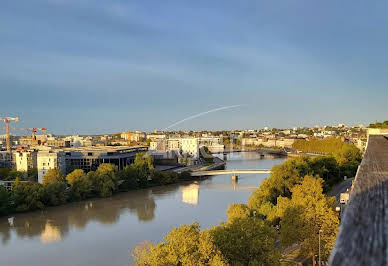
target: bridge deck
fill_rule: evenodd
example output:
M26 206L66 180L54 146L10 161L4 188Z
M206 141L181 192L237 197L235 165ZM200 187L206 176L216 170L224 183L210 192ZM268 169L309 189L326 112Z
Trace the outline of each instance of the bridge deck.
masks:
M345 210L336 244L330 258L330 265L342 265L346 266L363 265L388 265L388 140L385 136L370 135L367 149L353 184L353 189L350 195L350 200Z
M234 174L255 174L262 173L260 174L266 173L270 173L271 171L272 170L264 169L237 169L233 170L221 170L201 171L197 171L192 173L191 175L194 176L204 176L215 175Z

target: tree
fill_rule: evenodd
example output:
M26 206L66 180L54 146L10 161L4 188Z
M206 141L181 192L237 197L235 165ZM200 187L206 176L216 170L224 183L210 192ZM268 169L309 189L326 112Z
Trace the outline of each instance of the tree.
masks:
M173 183L177 182L179 178L179 174L175 172L171 171L154 171L152 177L152 182L158 185L172 184Z
M108 164L104 163L105 164L102 164L98 167L97 171L88 173L89 178L91 178L93 184L93 188L96 193L100 196L104 197L111 196L113 193L117 188L118 183L117 172L117 166L116 166L112 164Z
M230 204L226 212L227 216L228 216L227 221L227 222L231 222L236 219L238 219L247 218L251 216L251 211L246 204Z
M276 204L278 196L291 197L291 193L290 189L296 184L300 183L304 176L311 173L310 161L308 157L298 157L300 158L290 159L279 165L273 167L269 178L264 180L258 189L253 192L248 201L248 205L250 209L256 210L258 214L263 215L271 220L273 215L273 208Z
M335 153L335 157L339 165L343 165L347 163L354 162L361 162L361 153L359 149L353 145L345 144L347 145L342 146L342 148L338 151Z
M226 262L213 242L212 236L209 230L200 232L199 223L195 223L191 225L183 225L178 228L174 228L164 239L164 241L154 245L149 242L145 242L134 250L133 254L136 265L148 265L152 266L161 265L202 265L227 266Z
M134 164L130 166L135 168L137 172L137 181L140 187L146 187L148 183L148 180L154 172L153 157L145 153L137 153L136 156Z
M277 213L281 220L281 244L286 247L296 243L300 244L305 254L309 256L313 256L318 253L318 236L319 230L322 230L321 239L321 249L323 260L327 259L334 245L337 233L339 221L334 209L335 198L328 198L323 193L322 185L323 181L321 178L317 178L310 176L306 176L301 184L295 186L291 189L292 195L291 199L279 197L277 207Z
M53 182L55 183L50 183L44 186L44 194L43 201L45 205L54 206L60 205L66 203L67 198L66 191L66 183L62 182Z
M44 174L43 180L43 184L44 186L49 184L52 183L61 182L65 182L65 177L61 171L59 169L55 168L56 169L49 169L45 175Z
M27 174L28 180L34 182L38 182L38 170L35 166L34 168L28 169Z
M10 196L8 191L1 185L0 186L0 216L6 214L10 211Z
M138 188L139 184L138 183L138 176L139 174L137 169L131 165L127 166L119 173L119 178L123 181L120 186L120 189L127 191L127 190L134 189Z
M78 200L85 199L89 197L91 193L92 189L92 182L82 169L77 169L67 175L66 178L67 182L71 185L70 191L71 199Z
M44 194L44 190L43 186L39 183L33 182L20 182L18 178L12 185L11 196L14 206L16 211L24 211L31 210L40 209L44 208L43 200Z
M238 218L229 223L228 223L211 228L211 233L214 244L220 251L222 255L222 257L226 259L229 265L280 265L280 251L275 247L276 233L274 229L266 224L263 220L255 218Z

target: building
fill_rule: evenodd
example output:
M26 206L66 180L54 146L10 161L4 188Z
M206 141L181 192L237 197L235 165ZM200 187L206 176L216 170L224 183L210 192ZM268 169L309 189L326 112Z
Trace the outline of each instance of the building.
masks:
M109 163L117 165L119 170L121 170L126 166L133 163L136 157L136 154L140 152L145 152L149 149L144 146L103 146L99 147L89 147L67 148L61 150L64 152L66 165L67 169L73 169L75 168L84 170L86 172L93 171L97 170L98 166L103 163Z
M13 165L12 157L12 153L7 151L0 151L0 167L12 167Z
M38 181L39 183L43 183L43 178L47 171L51 169L60 169L65 175L66 171L66 168L65 155L63 151L59 150L46 150L42 151L37 152L37 163L38 177Z
M199 146L202 147L206 146L209 150L210 152L215 153L219 153L224 152L224 146L222 143L222 137L210 136L204 136L200 138L199 139Z
M47 146L60 147L69 147L71 146L71 142L68 140L61 139L57 139L53 138L54 139L48 139L47 142Z
M37 157L38 179L39 183L43 181L43 177L49 169L59 168L64 174L66 174L73 169L81 169L87 172L97 170L98 166L103 163L108 163L116 165L120 171L126 166L133 163L136 157L136 154L140 152L145 152L149 149L144 146L135 146L131 147L127 146L102 146L100 147L82 147L74 148L52 149L44 151L39 151Z
M122 140L123 139L127 141L130 140L130 142L138 142L142 141L146 138L146 134L142 132L138 131L134 131L136 132L122 132L120 136Z
M184 137L186 138L181 138L180 147L181 152L182 150L182 155L186 155L192 157L196 159L199 158L199 147L200 149L199 143L199 139L195 137Z
M37 167L37 155L38 151L34 150L22 150L18 151L14 151L13 154L13 160L17 171L27 172L27 171L36 167Z

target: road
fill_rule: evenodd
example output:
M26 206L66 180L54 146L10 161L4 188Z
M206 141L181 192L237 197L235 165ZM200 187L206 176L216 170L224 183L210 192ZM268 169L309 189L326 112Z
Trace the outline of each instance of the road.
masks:
M337 205L339 204L340 196L340 194L346 192L347 189L351 189L350 188L352 184L352 180L353 182L354 178L350 178L334 186L330 192L327 194L330 196L335 196L337 201Z

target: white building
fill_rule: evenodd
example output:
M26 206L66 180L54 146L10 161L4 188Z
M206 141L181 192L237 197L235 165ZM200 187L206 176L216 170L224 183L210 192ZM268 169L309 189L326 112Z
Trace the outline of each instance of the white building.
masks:
M39 151L37 154L37 160L38 178L38 182L41 183L43 182L43 178L49 169L54 169L56 168L61 170L65 175L66 171L65 152L58 150L48 150L46 151Z
M19 171L26 172L31 169L37 167L37 154L38 152L34 150L23 150L21 151L17 151L13 152L15 167L16 165L16 170Z
M198 157L199 159L199 147L200 149L199 143L199 139L195 137L186 137L181 139L181 144L180 150L181 150L183 155L187 155L197 159Z

